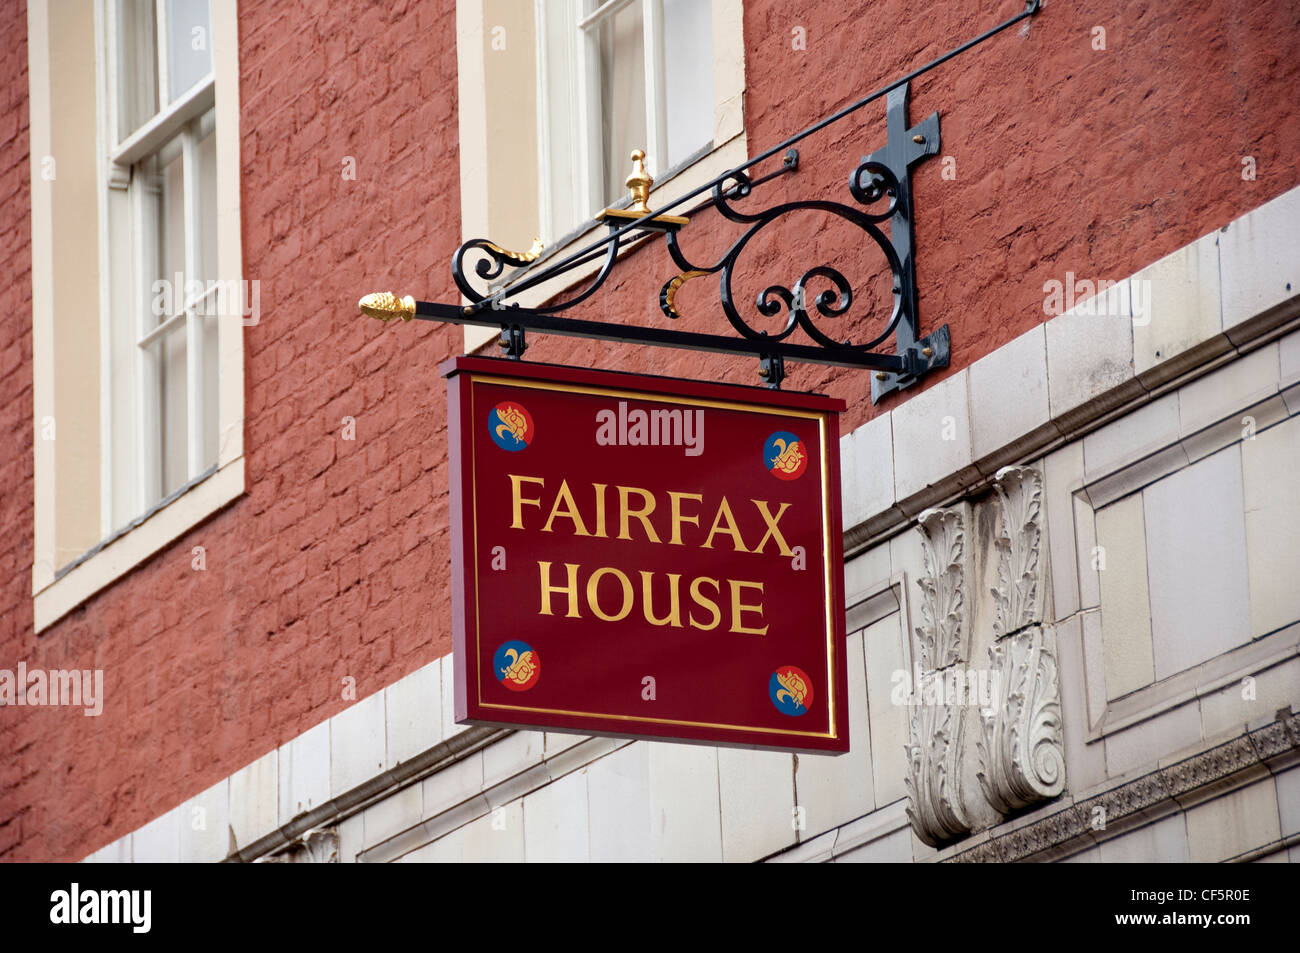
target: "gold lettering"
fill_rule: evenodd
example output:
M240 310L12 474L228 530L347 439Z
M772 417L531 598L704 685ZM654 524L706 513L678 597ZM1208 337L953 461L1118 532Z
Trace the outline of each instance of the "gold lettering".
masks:
M608 622L615 622L620 621L629 615L634 601L634 593L630 579L621 571L612 567L602 567L593 572L587 583L586 592L589 605L593 613L602 620ZM618 579L623 591L623 603L619 613L610 616L600 607L598 599L598 588L600 580L605 575L613 575Z
M654 573L641 569L640 574L642 582L643 612L646 621L653 625L658 626L670 625L674 627L681 627L679 590L680 574L672 573L666 574L669 581L670 601L669 614L663 618L658 618L654 615L652 593L652 581Z
M523 529L522 514L522 505L526 504L541 507L540 499L523 498L521 494L521 483L526 482L535 483L540 486L544 486L544 478L515 475L511 474L509 478L511 482L512 496L512 508L513 516L511 528L516 529Z
M762 613L762 603L755 605L741 603L741 589L746 588L756 588L762 597L764 583L733 580L729 580L731 592L732 624L730 631L734 633L760 635L765 635L768 630L768 625L764 625L761 629L746 628L742 623L742 613L746 611L756 611Z
M599 538L607 538L605 510L605 491L608 485L599 483L595 483L593 486L596 498L596 527L594 535Z
M669 542L674 545L681 545L681 523L690 523L699 527L699 516L686 516L681 513L681 500L686 499L702 502L702 495L698 494L675 491L669 491L672 532Z
M720 593L720 586L718 580L708 577L697 577L691 582L690 593L696 604L708 610L712 617L712 621L708 625L703 625L696 621L693 613L688 614L691 626L706 631L716 628L719 624L721 619L721 613L716 602L703 595L700 590L702 582L712 584L715 593Z
M726 497L724 496L718 509L711 529L702 548L712 548L712 541L715 534L721 532L732 537L734 550L740 552L749 552L745 546ZM724 530L719 528L725 517L727 526Z
M565 617L574 618L580 618L578 607L578 589L577 576L579 565L565 563L568 585L563 587L552 585L550 579L550 568L552 564L548 561L538 561L541 578L541 608L539 614L552 616L551 599L551 593L564 593L568 598L568 610Z
M570 519L574 526L574 534L582 537L591 536L581 518L570 490L567 485L567 480L562 480L561 486L557 494L547 521L542 532L552 532L552 523L557 516ZM566 504L566 508L562 511L560 507L562 502Z
M618 486L620 505L620 531L618 539L630 540L629 526L630 520L634 518L638 520L650 541L657 544L661 541L648 518L655 508L655 502L652 492L641 488ZM629 509L628 498L633 492L641 497L643 505L640 509Z
M778 546L780 555L791 558L794 554L776 525L784 513L791 506L788 502L782 503L774 517L771 513L766 501L756 500L750 500L759 510L767 526L767 532L755 549L754 553L761 553L768 539L774 539Z

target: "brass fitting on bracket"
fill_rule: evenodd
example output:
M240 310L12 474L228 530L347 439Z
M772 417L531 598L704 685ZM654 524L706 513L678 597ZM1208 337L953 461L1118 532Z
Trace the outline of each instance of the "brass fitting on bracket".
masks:
M361 313L385 322L398 318L408 322L415 317L416 306L414 298L408 295L400 298L391 292L381 292L364 295L359 301L358 305Z

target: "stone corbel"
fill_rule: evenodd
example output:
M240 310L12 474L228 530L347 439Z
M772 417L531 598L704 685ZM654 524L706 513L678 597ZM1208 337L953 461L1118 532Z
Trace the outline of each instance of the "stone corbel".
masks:
M960 787L960 759L962 724L961 712L952 705L925 703L913 705L909 722L911 744L906 747L909 771L904 781L910 802L906 813L918 838L933 848L970 833L970 823L962 807Z
M961 706L926 700L920 685L913 684L910 698L909 743L906 748L909 770L904 782L909 796L908 816L919 839L935 848L970 832L970 822L962 806L960 762L964 721ZM966 528L969 523L969 508L966 504L948 509L924 511L917 521L922 543L924 574L919 580L922 624L916 628L916 671L923 679L938 678L943 669L966 662L969 643L964 589L967 577Z
M931 671L965 661L968 656L968 639L964 588L967 574L965 545L966 527L969 523L969 507L964 505L947 509L928 509L918 517L918 530L922 539L922 551L925 574L917 581L923 595L921 602L922 625L917 628L918 662L923 671Z
M1042 620L1041 581L1040 576L1042 482L1038 471L1025 467L1006 467L996 473L994 487L1000 506L999 532L995 542L998 550L998 587L992 590L996 608L994 634L997 640Z
M977 745L980 769L977 776L990 806L1003 815L1061 795L1065 784L1065 765L1061 724L1060 686L1054 629L1042 622L1041 523L1041 476L1031 468L1009 467L997 472L995 486L1001 512L998 539L998 587L991 591L995 599L994 644L989 650L990 664L997 688L993 708L982 711L982 733Z
M257 862L276 863L339 863L339 838L335 829L313 829L307 831L286 849L278 853L258 858Z

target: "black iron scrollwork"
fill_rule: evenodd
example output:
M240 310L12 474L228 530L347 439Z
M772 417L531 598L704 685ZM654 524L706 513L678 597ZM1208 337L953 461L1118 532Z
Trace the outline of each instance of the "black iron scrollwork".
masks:
M528 264L537 258L540 251L540 242L536 243L530 252L524 253L510 251L486 239L476 238L464 242L454 254L451 267L454 282L463 295L472 302L480 302L489 297L475 288L465 275L465 258L471 251L478 251L485 254L475 264L474 273L487 284L501 277L507 264L518 267Z
M720 298L723 311L734 330L744 338L777 342L786 340L798 328L819 345L831 351L846 349L865 353L888 338L902 317L901 278L902 262L877 223L886 219L893 211L871 214L836 202L806 201L781 204L756 215L737 211L721 193L715 195L715 203L724 217L751 225L712 266L694 265L682 251L676 232L667 235L667 246L673 261L683 271L665 284L660 293L660 309L670 318L681 317L675 306L675 293L686 279L720 272ZM818 315L825 318L841 318L849 312L854 296L851 284L841 272L827 264L810 268L790 287L773 283L758 294L755 305L761 315L770 318L786 312L786 325L777 333L756 329L744 318L736 304L733 283L734 270L745 248L759 232L789 213L812 210L828 213L851 223L863 231L881 251L893 277L894 300L882 332L869 340L855 343L846 338L825 333L817 325L809 311L808 287L814 279L827 279L834 287L820 292L811 302ZM746 195L749 190L742 184L735 194Z
M939 119L936 113L909 127L907 106L909 81L1038 12L1039 0L1027 0L1024 11L805 129L655 212L646 205L653 182L643 167L644 154L635 152L629 207L606 209L598 219L609 227L606 236L555 261L543 261L540 241L527 252L514 252L483 238L470 239L457 249L450 264L454 282L468 304L437 304L389 294L369 295L360 302L366 314L502 327L502 344L511 358L522 356L528 331L756 356L768 387L780 387L786 360L871 369L872 401L913 383L930 370L948 365L949 337L947 325L921 336L914 265L911 166L939 151ZM892 282L888 307L867 300L868 311L853 313L864 302L844 273L826 262L806 268L792 283L772 282L754 297L754 316L746 317L737 303L732 281L738 264L754 237L791 214L811 211L831 215L855 227L883 256ZM797 170L800 157L793 145L886 95L887 144L862 159L849 175L848 190L855 204L817 200L793 201L755 212L739 207L764 181ZM662 231L670 258L679 271L660 288L660 311L672 321L668 328L635 326L556 316L586 301L606 283L627 243ZM717 274L720 303L735 337L676 329L682 318L675 299L686 282ZM692 263L679 244L679 229L706 206L745 229L714 263ZM604 259L587 284L544 306L521 308L518 296L546 281ZM784 151L782 168L754 178L750 170ZM712 197L687 212L667 214L707 192ZM853 340L847 328L867 328L865 340ZM777 329L758 328L759 323L784 316ZM893 354L875 350L893 335ZM473 253L472 277L466 270Z
M876 368L876 384L892 373L901 386L930 368L947 364L946 339L925 340L925 348L915 347L918 337L911 252L910 164L938 151L938 117L934 114L922 124L926 133L906 129L906 85L889 93L888 121L891 140L911 132L913 149L903 149L894 142L857 164L847 186L857 205L821 200L790 201L756 212L739 207L768 176L755 181L743 169L731 171L713 183L710 205L725 219L747 227L712 265L692 263L680 244L680 230L687 217L659 216L632 223L664 234L669 255L680 271L659 290L660 309L668 319L681 319L675 296L687 281L710 275L719 275L719 303L731 327L758 357L767 386L779 387L784 376L784 357L809 357L787 350L796 331L804 333L823 362ZM855 341L841 330L851 324L850 312L857 297L847 276L827 263L808 268L791 285L772 283L757 294L753 307L761 318L785 317L779 330L762 329L742 313L733 288L737 265L754 237L789 215L803 212L824 212L856 227L883 256L892 280L892 299L868 339ZM651 213L645 203L651 181L639 164L628 184L638 186L632 213L608 209L604 216L611 233L605 241L535 275L524 275L494 293L492 285L503 277L506 267L520 269L535 264L542 250L539 242L527 253L512 252L483 238L467 241L456 251L452 265L453 279L475 313L488 309L510 313L501 323L506 354L518 358L524 351L523 335L530 323L520 319L518 306L504 301L548 278L604 257L599 272L576 293L527 311L530 316L556 315L585 301L604 285L613 269L627 232L622 226L629 214ZM892 335L900 337L898 353L886 356L873 352ZM480 284L468 280L465 261L472 251L480 254L473 270ZM799 156L792 148L785 154L783 172L797 169ZM870 328L872 310L860 316ZM889 222L889 236L881 227Z

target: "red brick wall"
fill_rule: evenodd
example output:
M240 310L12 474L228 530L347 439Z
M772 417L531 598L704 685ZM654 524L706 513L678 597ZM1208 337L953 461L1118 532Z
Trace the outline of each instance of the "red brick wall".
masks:
M0 859L76 859L134 829L344 707L339 688L349 674L363 697L450 650L444 400L436 364L460 347L461 331L416 324L385 328L355 313L361 292L388 289L434 300L455 300L446 264L459 239L454 5L449 3L295 4L243 1L240 31L245 274L262 283L262 321L245 331L248 494L37 638L31 627L32 425L25 13L14 4L0 10L0 35L14 38L0 59L0 370L0 667L104 668L107 702L99 719L60 709L13 708L0 714ZM956 159L956 180L943 180L940 159L927 160L914 174L922 324L952 326L955 371L1043 320L1043 282L1075 274L1119 279L1299 183L1300 4L1051 2L1026 30L1007 32L913 84L912 120L940 111L944 154ZM897 0L746 1L747 133L754 153L1020 9L1008 0L920 7ZM739 284L793 283L807 268L824 263L870 275L876 262L852 231L806 214L756 240ZM802 170L759 191L751 204L817 196L849 202L845 182L857 159L883 142L883 102L801 144ZM536 337L528 358L756 383L753 361ZM658 322L657 290L674 272L660 244L641 250L578 316ZM850 400L847 429L872 416L866 374L806 366L793 371L790 387L822 390ZM688 283L677 300L691 327L720 329L714 278ZM706 260L737 228L706 212L682 236L689 255ZM192 571L190 549L206 547L207 572ZM1242 156L1255 156L1258 180L1241 180ZM356 418L356 441L339 439L345 415ZM1092 27L1105 27L1107 50L1092 50ZM793 27L806 29L807 50L791 49ZM341 178L344 156L356 158L356 181Z
M0 48L0 316L0 464L0 593L0 668L13 669L33 642L30 590L33 553L33 413L32 390L30 174L29 157L26 10L22 3L0 4L0 32L7 40ZM39 777L42 753L33 744L38 726L22 733L22 709L0 710L0 859L40 855L21 846L24 828L32 829L30 805L45 781ZM28 744L25 755L20 744Z

